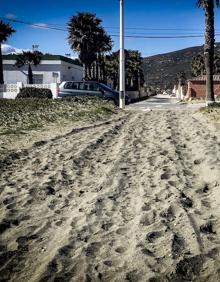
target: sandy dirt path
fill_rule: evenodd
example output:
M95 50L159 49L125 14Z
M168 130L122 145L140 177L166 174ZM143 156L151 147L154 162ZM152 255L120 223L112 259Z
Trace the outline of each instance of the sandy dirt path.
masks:
M92 125L78 129L48 141L37 142L30 148L12 153L0 163L1 176L0 183L0 281L36 281L40 282L53 281L167 281L220 281L220 133L192 111L154 111L146 113L136 112L128 113L111 121Z

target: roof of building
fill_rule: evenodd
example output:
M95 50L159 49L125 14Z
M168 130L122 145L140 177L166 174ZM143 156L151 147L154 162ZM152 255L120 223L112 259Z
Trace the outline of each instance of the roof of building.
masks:
M46 54L42 56L42 60L51 60L53 61L58 60L66 62L72 64L82 66L82 65L77 59L73 59L60 55L59 55ZM3 55L3 60L16 60L16 59L18 55L14 54L10 54L8 55Z
M189 79L189 81L206 81L206 75L203 75L201 76ZM220 80L220 75L213 75L213 81L215 82L219 82Z

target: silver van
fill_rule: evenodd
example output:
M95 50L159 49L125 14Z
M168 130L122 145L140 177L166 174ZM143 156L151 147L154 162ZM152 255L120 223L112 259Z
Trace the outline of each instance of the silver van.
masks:
M113 90L109 87L104 84L98 82L92 81L65 81L60 84L58 92L58 98L76 96L93 96L102 98L106 100L111 101L116 105L119 105L119 94L118 92ZM131 100L130 99L126 94L125 99L125 104L129 104Z

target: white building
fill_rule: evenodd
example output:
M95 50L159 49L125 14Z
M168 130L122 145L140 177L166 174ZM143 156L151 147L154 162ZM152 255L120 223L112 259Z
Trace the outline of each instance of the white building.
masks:
M63 81L70 80L70 81L74 80L78 81L82 80L83 76L83 70L82 66L78 64L73 60L67 57L62 56L58 55L43 55L41 62L38 66L32 66L33 76L34 80L34 84L39 84L60 83ZM20 68L15 66L16 60L16 55L3 55L3 64L4 80L5 84L14 84L18 82L21 82L27 85L28 81L28 66L24 66Z

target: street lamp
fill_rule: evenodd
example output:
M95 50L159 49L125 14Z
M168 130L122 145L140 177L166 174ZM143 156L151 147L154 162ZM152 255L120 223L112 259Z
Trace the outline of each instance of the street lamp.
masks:
M122 109L124 109L125 105L125 62L124 43L124 0L120 0L120 80L119 99L119 107Z

